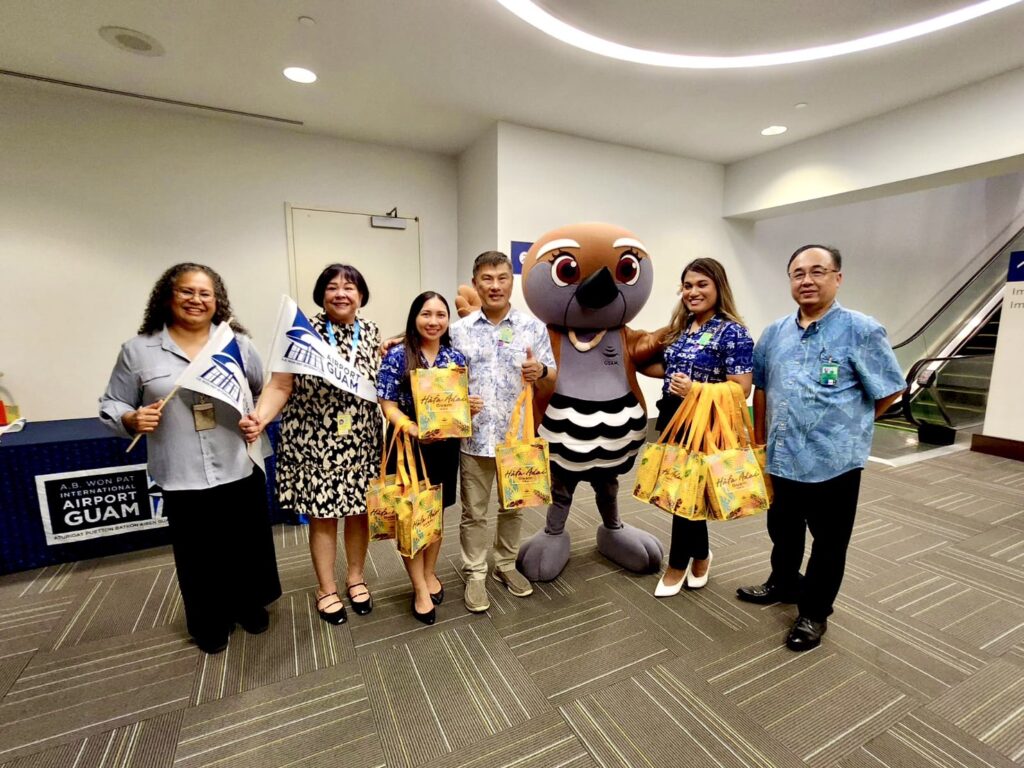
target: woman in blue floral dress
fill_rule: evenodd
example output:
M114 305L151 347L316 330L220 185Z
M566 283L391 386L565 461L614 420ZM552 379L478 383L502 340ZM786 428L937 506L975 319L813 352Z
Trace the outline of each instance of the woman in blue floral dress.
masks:
M410 371L417 368L438 368L467 365L465 357L451 346L449 331L450 310L447 301L439 293L428 291L416 296L410 308L404 335L384 356L377 379L377 394L388 423L386 444L390 444L394 429L405 420L413 421L404 428L414 438L419 438L410 380ZM412 607L413 616L424 623L433 624L436 619L435 606L440 604L444 596L444 589L435 572L441 541L437 540L411 558L403 558L415 591ZM430 482L441 484L444 508L455 503L460 444L458 437L438 440L419 440ZM394 470L393 453L389 461L389 472Z
M738 314L725 271L720 263L710 258L698 258L686 265L681 274L681 301L674 313L666 339L663 364L647 368L648 375L664 375L663 396L658 405L657 430L663 431L694 382L713 382L736 381L742 388L745 396L749 395L752 384L753 356L753 340ZM712 554L709 548L707 523L673 516L672 537L668 566L655 590L655 596L664 597L678 594L683 585L691 589L703 588L707 583Z

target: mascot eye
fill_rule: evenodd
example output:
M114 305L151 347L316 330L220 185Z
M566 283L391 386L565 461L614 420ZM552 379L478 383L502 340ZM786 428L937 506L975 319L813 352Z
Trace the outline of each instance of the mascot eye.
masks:
M574 257L570 255L561 255L554 259L551 268L551 276L554 283L559 286L563 287L577 282L580 277L580 269L578 264Z
M626 253L621 256L616 266L615 275L616 281L627 285L634 285L637 281L640 275L641 269L639 259L633 253Z

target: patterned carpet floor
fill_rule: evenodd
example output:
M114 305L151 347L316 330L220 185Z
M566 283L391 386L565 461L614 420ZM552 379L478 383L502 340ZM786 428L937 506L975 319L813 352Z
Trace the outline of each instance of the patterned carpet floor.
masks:
M499 768L726 766L955 767L1024 765L1024 464L965 451L899 468L868 466L844 585L822 647L798 656L782 646L794 606L755 606L735 600L735 588L764 580L770 546L761 517L711 526L714 565L708 587L662 600L651 595L658 576L637 576L617 569L594 550L597 517L589 488L581 485L570 521L572 560L561 576L520 600L489 579L491 610L478 616L464 610L458 567L458 508L449 509L439 571L447 592L436 625L426 628L409 615L410 586L392 544L372 544L367 574L377 605L371 614L332 628L315 615L305 526L278 526L275 535L284 595L272 608L272 628L258 637L236 629L224 654L203 655L186 637L171 553L164 548L0 577L0 767L5 768L169 768L289 766ZM629 498L625 481L620 496L624 519L669 541L669 516ZM524 536L543 526L543 510L527 512Z

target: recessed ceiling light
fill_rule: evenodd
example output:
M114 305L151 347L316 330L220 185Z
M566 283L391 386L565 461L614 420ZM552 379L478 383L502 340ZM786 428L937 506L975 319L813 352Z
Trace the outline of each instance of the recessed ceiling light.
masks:
M809 105L805 102L799 102L794 105L795 110L796 109L803 109L807 107Z
M307 27L311 27L315 26L316 22L312 17L306 16L300 16L297 20L299 24Z
M772 125L765 128L761 130L761 135L766 136L771 136L778 135L784 133L788 130L787 126L776 125Z
M742 68L769 66L825 59L884 46L914 38L951 27L1000 10L1018 3L1023 0L987 0L920 22L895 29L843 42L790 51L732 56L707 56L667 53L631 47L592 35L568 24L547 12L533 0L496 0L509 11L541 31L569 45L604 56L630 62L654 66L694 69Z
M317 75L309 69L298 67L288 67L283 70L284 76L290 80L299 83L308 84L317 81Z
M105 26L98 29L98 33L102 38L113 46L123 51L144 56L155 57L163 55L166 51L159 42L151 36L135 30L114 26Z

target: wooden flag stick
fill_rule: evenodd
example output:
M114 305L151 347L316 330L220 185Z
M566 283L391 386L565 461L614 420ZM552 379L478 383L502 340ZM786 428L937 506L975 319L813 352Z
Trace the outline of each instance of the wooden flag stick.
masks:
M163 399L157 409L158 413L162 411L167 402L175 396L182 387L179 385L174 387L167 397ZM144 433L137 433L126 450L126 453L130 452L136 445L142 437Z

